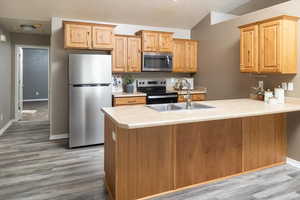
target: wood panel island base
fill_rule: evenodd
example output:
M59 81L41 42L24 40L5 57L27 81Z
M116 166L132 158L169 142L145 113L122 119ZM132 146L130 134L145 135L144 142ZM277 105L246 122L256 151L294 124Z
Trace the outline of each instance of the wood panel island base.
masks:
M146 199L151 197L192 187L202 184L261 169L283 164L286 162L287 147L286 130L286 115L282 113L235 118L203 121L187 123L179 123L156 126L136 128L126 127L118 123L120 119L115 119L111 111L105 110L106 115L105 122L105 182L111 199L118 200ZM180 113L174 113L174 115L180 115ZM296 110L300 109L299 104ZM142 108L142 105L135 108ZM118 110L114 110L115 115ZM169 115L165 113L160 115ZM125 110L130 108L124 107Z

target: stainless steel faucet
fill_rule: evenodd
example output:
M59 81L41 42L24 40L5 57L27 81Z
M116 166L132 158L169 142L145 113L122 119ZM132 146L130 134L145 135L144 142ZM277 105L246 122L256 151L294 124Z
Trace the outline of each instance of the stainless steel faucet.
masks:
M191 85L188 80L183 78L181 81L182 82L184 81L188 89L187 91L187 95L185 96L186 104L186 109L191 109L192 105L192 101L191 90Z

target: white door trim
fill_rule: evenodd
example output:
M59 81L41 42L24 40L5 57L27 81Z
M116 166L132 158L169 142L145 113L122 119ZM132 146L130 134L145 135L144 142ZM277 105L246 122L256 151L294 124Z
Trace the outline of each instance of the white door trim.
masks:
M28 45L17 45L19 44L15 45L15 75L14 73L15 80L14 84L15 92L14 105L15 111L14 116L16 120L19 120L21 117L23 98L23 87L19 88L21 86L23 83L22 64L18 57L18 51L21 47L21 49L26 48L44 49L48 50L48 99L50 99L50 47L48 46ZM50 114L50 103L48 103L48 111ZM20 85L19 82L19 72L20 74ZM21 95L19 95L19 90L20 88L20 90ZM19 102L20 104L20 110L19 107Z

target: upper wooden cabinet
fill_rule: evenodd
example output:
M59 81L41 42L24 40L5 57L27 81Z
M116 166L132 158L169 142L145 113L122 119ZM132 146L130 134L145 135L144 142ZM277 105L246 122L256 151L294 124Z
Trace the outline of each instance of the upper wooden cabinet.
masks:
M240 52L240 68L241 72L258 72L258 25L254 25L252 26L246 27L241 29L241 33Z
M136 33L136 35L138 35L142 37L142 51L149 52L172 52L173 46L173 33L167 32L151 31L147 31L143 30Z
M92 30L92 34L93 38L92 43L92 48L95 49L113 49L113 28L116 26L108 25L93 25Z
M140 72L141 70L141 38L136 36L132 36L116 35L115 38L113 54L113 72Z
M240 27L241 34L240 67L241 72L270 73L294 74L297 73L297 50L298 24L297 22L299 18L297 17L287 16L285 15L246 25Z
M69 22L64 22L64 29L65 33L64 42L64 47L67 48L73 48L86 49L90 49L91 47L91 36L92 28L90 25L73 23Z
M65 21L64 24L64 29L65 39L64 46L65 48L78 49L84 49L107 50L112 50L113 48L113 30L115 26L114 25L98 24L85 23L77 22L73 22Z
M181 72L192 73L197 72L197 65L198 42L193 40L175 39L174 38L173 53L173 72Z

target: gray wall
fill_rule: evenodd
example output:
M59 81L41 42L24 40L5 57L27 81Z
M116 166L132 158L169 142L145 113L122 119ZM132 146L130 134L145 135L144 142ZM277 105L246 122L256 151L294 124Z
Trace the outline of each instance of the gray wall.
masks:
M11 118L14 118L15 109L15 105L14 101L15 97L15 53L15 46L18 45L25 45L44 46L50 46L50 35L31 34L17 33L11 33L11 42L12 68L11 67L12 72L12 74L11 72L12 78L11 97L13 101L11 107Z
M199 62L199 72L195 76L196 85L203 85L208 87L208 99L215 99L233 98L242 97L247 97L249 93L249 88L255 84L258 79L263 79L268 87L272 88L282 81L293 81L295 89L293 92L288 93L288 96L300 97L300 76L299 72L296 76L286 75L268 75L264 78L249 74L243 74L239 72L239 51L240 53L239 44L240 38L238 26L280 15L285 14L296 16L300 16L300 1L294 0L251 13L242 16L226 22L210 26L207 18L192 29L192 38L198 40L200 45L198 58ZM296 160L300 160L300 112L288 114L288 156ZM298 70L300 73L300 63L298 60ZM298 55L300 61L300 52ZM300 21L299 23L299 30L300 28Z
M0 26L0 33L4 33L6 36L8 41L4 43L0 43L0 115L3 114L3 120L0 119L0 129L8 123L11 118L10 114L11 112L11 76L10 78L11 70L11 53L10 38L8 33L6 32Z
M48 99L48 50L46 49L24 48L23 49L23 86L24 84L23 93L23 100L46 99Z

